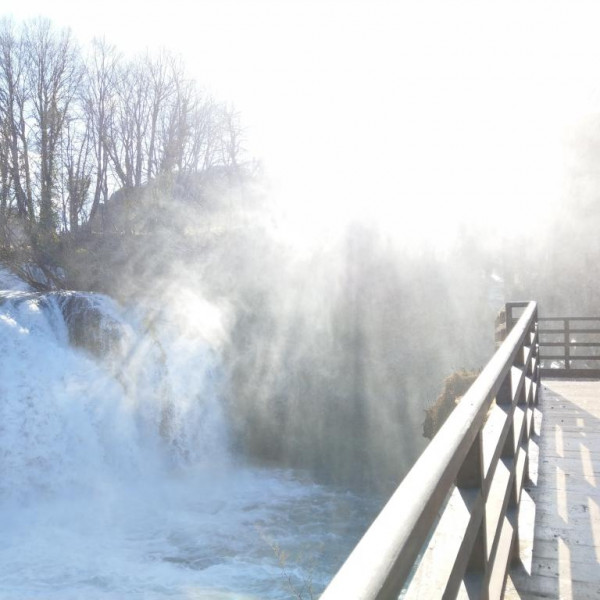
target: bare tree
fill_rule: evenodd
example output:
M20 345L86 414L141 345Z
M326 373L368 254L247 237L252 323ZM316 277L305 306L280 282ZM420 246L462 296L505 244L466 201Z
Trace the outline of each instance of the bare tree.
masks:
M240 165L240 157L243 151L243 131L240 124L240 114L231 106L223 108L221 134L221 143L220 148L222 164L237 170Z
M171 95L163 115L161 131L161 145L160 172L164 173L177 171L182 172L187 166L189 170L194 170L195 165L186 165L185 156L187 147L191 134L191 123L194 107L197 103L197 97L194 82L185 79L181 69L173 73L173 83L174 91Z
M115 88L116 101L114 117L110 123L106 147L116 176L123 187L129 188L142 185L144 181L143 176L145 137L149 128L149 90L150 84L147 71L143 60L138 60L122 66L118 69L117 84Z
M76 232L79 228L87 201L92 180L93 162L92 155L94 151L93 139L89 121L81 121L77 119L67 120L64 130L64 147L63 152L65 185L66 195L63 208L65 228L72 232Z
M2 122L2 134L4 149L3 158L6 162L3 168L10 176L10 186L14 191L17 213L22 220L28 219L32 222L35 218L31 180L28 129L26 123L26 112L30 98L30 91L27 81L28 56L23 38L19 36L12 21L5 19L0 24L0 118Z
M33 106L32 120L35 127L38 156L39 224L41 231L49 233L56 229L56 210L54 197L59 179L58 173L60 164L59 148L65 122L70 106L76 95L81 78L81 71L78 52L69 30L55 31L49 20L40 18L30 23L25 29L25 38L29 59L28 77Z
M94 154L95 164L95 177L94 190L91 207L89 213L90 223L98 211L101 199L106 202L108 198L108 172L110 143L108 137L112 127L113 114L116 107L115 95L117 83L118 68L121 58L115 47L109 44L104 40L93 40L92 49L86 67L82 97L82 101Z
M6 246L9 237L8 222L11 209L11 189L12 181L10 167L10 161L8 139L8 133L6 123L0 119L0 246Z
M190 170L205 171L219 163L219 141L222 122L220 118L221 107L211 98L204 98L196 106L192 117L191 130L191 138L187 154L188 156L187 165Z
M149 82L148 86L150 98L150 117L146 176L149 181L158 172L161 162L157 155L157 143L159 120L162 114L168 110L167 106L177 87L178 67L174 58L163 49L154 60L148 54L145 58L144 64Z

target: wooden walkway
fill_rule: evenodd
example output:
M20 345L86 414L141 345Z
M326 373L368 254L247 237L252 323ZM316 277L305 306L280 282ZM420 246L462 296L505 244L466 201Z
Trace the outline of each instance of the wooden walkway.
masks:
M504 599L511 600L534 600L549 599L572 600L600 599L600 381L550 381L544 380L540 399L541 435L533 439L539 443L539 458L537 469L532 455L531 482L523 492L520 528L521 563L510 571ZM535 528L532 515L535 510Z

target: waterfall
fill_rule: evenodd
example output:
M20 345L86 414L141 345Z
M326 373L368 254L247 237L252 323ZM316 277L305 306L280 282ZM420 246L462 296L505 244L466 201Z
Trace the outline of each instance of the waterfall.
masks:
M195 293L181 289L178 302L168 306L124 308L104 295L73 292L37 293L0 273L0 303L0 529L0 597L15 599L59 599L268 598L290 598L304 590L320 591L350 549L374 510L368 499L316 485L301 474L283 470L251 467L232 451L227 412L221 402L222 370L219 357L219 310Z
M108 481L125 481L134 477L155 475L170 466L195 464L209 456L214 460L227 460L226 426L213 389L218 378L218 366L214 354L202 343L187 343L151 332L132 317L127 317L111 299L101 295L59 292L44 294L20 291L0 293L0 397L0 459L4 476L0 482L0 495L24 499L29 495L60 493L66 489L97 490Z

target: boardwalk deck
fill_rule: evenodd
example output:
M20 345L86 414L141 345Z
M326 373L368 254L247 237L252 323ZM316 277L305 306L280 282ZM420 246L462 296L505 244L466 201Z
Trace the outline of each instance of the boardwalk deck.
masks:
M600 381L544 381L540 401L541 429L538 469L532 468L532 483L523 494L522 503L535 511L535 529L530 519L531 536L521 534L521 553L522 563L512 569L509 576L505 596L507 600L534 600L549 599L572 600L600 599ZM521 525L527 532L527 523Z

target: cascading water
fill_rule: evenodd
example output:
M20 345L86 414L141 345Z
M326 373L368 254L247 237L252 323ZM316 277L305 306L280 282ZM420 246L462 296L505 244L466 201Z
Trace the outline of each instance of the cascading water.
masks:
M366 516L373 511L372 501L315 484L290 471L244 467L231 451L226 412L218 401L221 378L218 347L207 333L219 318L215 309L193 294L188 299L192 310L183 326L180 311L167 307L155 315L145 311L126 312L104 295L73 293L35 293L0 272L0 297L0 598L23 599L212 598L308 598L320 591L364 529Z

